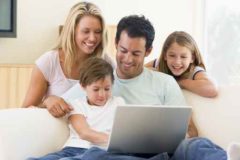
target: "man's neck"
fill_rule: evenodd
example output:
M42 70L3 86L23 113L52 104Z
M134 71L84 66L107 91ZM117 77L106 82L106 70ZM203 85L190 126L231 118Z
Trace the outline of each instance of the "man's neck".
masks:
M120 72L118 68L116 68L116 76L120 79L126 79L124 80L132 79L138 76L142 73L143 73L144 68L142 68L141 72L138 73L134 75L125 75L125 74Z

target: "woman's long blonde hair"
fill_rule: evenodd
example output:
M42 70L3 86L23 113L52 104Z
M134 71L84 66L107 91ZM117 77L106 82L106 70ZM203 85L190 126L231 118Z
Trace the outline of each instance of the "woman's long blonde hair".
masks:
M55 49L60 49L63 51L64 55L64 69L69 76L71 73L71 69L74 63L74 59L76 58L77 50L77 45L75 41L75 35L76 27L83 16L88 15L94 16L100 20L102 29L102 40L95 50L90 56L94 56L101 57L103 53L105 53L106 46L107 40L105 23L100 10L97 6L92 3L86 2L82 2L75 4L71 9L67 18L60 35L56 46Z
M191 52L194 59L193 63L192 63L184 74L183 76L185 77L188 76L194 67L199 66L205 69L206 69L204 63L197 45L195 41L191 36L191 35L183 31L175 31L168 36L164 43L159 60L158 61L158 65L157 70L161 72L169 74L173 76L173 75L169 68L168 68L166 60L164 59L166 56L167 51L173 43L176 43L181 46L188 48Z

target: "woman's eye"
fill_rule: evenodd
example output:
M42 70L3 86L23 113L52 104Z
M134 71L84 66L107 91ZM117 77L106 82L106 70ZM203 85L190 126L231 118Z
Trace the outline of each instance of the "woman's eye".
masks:
M99 31L95 31L96 34L101 34L102 32L100 29Z

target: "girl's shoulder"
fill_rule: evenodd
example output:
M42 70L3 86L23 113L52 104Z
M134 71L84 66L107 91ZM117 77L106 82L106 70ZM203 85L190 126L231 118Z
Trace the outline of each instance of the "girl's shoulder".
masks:
M158 67L159 63L158 64L158 59L154 59L150 61L145 64L144 66L152 70L157 71L158 71Z
M158 60L157 58L153 60L153 62L152 67L156 69L159 67L159 58Z
M194 66L192 70L190 76L189 74L189 79L195 80L194 79L195 75L200 72L205 72L205 69L203 67L199 66Z
M195 66L194 69L194 71L205 71L205 69L203 67L199 66Z

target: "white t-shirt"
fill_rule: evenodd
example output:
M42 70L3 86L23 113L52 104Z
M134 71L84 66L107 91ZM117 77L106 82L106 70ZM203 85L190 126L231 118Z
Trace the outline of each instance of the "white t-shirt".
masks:
M89 105L86 101L80 98L72 101L69 103L73 106L74 110L72 111L67 115L68 117L75 114L80 114L87 118L86 119L86 120L91 129L101 132L103 132L108 134L111 132L113 121L115 111L117 106L125 104L124 100L120 97L111 97L106 103L105 105L100 107L100 106ZM70 136L64 146L65 147L69 146L70 147L86 148L90 148L92 146L96 146L89 142L80 138L75 130L71 124L69 124L70 132Z
M80 81L76 80L67 78L64 74L60 64L59 56L59 52L57 50L53 50L48 52L47 52L37 59L35 63L36 63L37 66L41 71L44 77L48 82L48 88L46 96L50 95L54 95L59 96L61 95L71 88Z
M36 65L40 70L47 81L48 83L48 89L46 95L46 96L51 95L61 96L62 95L71 88L78 83L79 83L79 80L71 79L70 79L65 76L60 64L59 53L57 50L53 50L45 53L36 60ZM114 67L115 67L115 65L111 58L104 54L102 58L106 60L108 62Z

